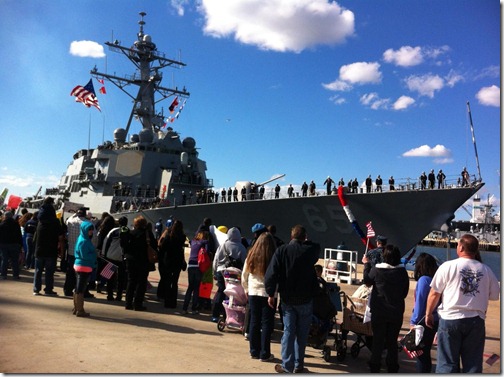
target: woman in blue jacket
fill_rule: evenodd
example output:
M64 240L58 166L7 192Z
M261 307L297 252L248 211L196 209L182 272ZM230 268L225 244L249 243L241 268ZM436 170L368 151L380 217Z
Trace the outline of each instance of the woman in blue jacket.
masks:
M74 297L74 307L73 314L79 317L86 317L90 316L90 313L84 311L84 294L90 277L94 267L96 267L97 256L95 248L91 241L94 229L94 226L91 222L85 221L81 223L79 236L76 242L74 251L75 257L74 269L77 275L77 279Z
M431 373L432 369L431 350L434 338L439 322L439 318L436 309L433 313L434 321L434 328L430 328L425 325L425 317L427 300L430 290L430 285L433 277L438 267L437 263L434 257L426 253L421 253L416 260L415 265L414 277L417 282L414 299L414 306L412 316L410 320L410 327L420 324L424 327L424 332L422 342L424 345L422 352L417 358L416 365L416 373Z

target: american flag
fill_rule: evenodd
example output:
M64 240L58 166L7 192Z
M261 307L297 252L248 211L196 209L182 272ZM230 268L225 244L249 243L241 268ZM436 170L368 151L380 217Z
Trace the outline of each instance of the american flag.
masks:
M104 277L105 279L109 280L114 274L118 269L118 267L112 263L110 262L108 262L104 267L101 272L100 275Z
M100 112L101 110L96 95L92 81L91 78L88 83L83 87L79 85L74 88L69 95L76 97L76 102L82 102L86 107L95 106Z
M369 221L366 225L367 229L367 238L370 238L375 236L375 232L373 228L372 227L371 221L370 223Z

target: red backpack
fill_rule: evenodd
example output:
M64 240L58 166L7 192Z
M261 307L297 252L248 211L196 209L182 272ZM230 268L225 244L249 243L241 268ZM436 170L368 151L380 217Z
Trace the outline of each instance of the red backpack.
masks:
M203 246L199 249L198 254L198 265L201 272L204 273L209 269L211 265L211 261L208 253L205 247Z

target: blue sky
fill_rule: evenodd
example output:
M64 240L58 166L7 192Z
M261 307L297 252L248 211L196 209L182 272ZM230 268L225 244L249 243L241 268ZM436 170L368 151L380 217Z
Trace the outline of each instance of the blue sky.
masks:
M97 94L103 112L77 104L69 94L74 86L87 84L92 67L121 76L134 73L130 62L103 44L117 38L125 47L135 42L140 11L147 12L145 30L165 56L182 60L188 65L180 70L164 69L163 86L185 86L191 94L179 119L171 125L182 137L193 136L217 189L234 185L236 181L263 182L278 174L287 174L278 183L297 187L313 179L320 190L328 174L336 181L356 178L362 183L367 176L395 177L397 183L408 178L416 180L422 171L443 169L449 180L456 179L465 165L471 174L478 174L466 103L470 101L482 176L487 185L479 192L485 198L492 193L494 204L500 206L500 150L501 146L500 91L501 52L500 37L501 4L496 0L395 0L379 1L274 0L128 1L0 0L0 54L0 84L2 155L0 162L0 190L7 186L10 195L31 196L38 190L56 186L76 151L113 139L113 130L126 125L131 105L129 98L109 82L106 95ZM168 116L169 100L157 104ZM457 211L457 219L469 219L465 211ZM99 54L91 56L90 45ZM137 122L132 131L141 130ZM97 92L100 83L93 81Z

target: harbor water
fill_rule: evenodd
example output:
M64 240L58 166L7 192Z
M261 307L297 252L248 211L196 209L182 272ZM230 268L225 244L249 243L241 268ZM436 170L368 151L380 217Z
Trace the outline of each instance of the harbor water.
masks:
M420 246L420 245L416 247L416 253L414 257L417 257L423 252L427 253L437 258L443 262L448 260L457 259L456 248L452 247L448 248L443 248L428 246ZM501 281L501 253L492 251L480 251L483 263L489 266L495 274L498 280Z

